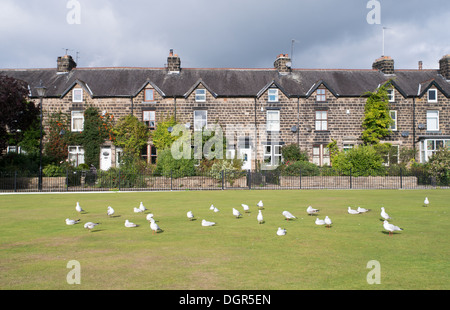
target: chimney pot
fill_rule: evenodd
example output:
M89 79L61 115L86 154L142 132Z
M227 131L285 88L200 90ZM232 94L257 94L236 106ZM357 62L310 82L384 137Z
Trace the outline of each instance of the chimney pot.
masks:
M279 54L276 59L274 63L274 67L279 73L286 74L291 72L291 68L286 65L291 62L291 60L288 55L289 54Z
M63 55L65 56L58 57L57 60L57 72L60 73L66 73L70 72L74 67L75 69L77 65L76 63L70 55Z
M394 61L391 57L387 56L383 56L380 58L376 59L372 66L372 67L374 70L378 70L384 73L385 74L393 74L395 73L394 68Z
M448 55L443 56L439 62L439 72L446 80L450 80L450 54L446 54Z
M420 61L419 60L418 65L419 70L422 70L423 68L423 63L424 62Z
M167 61L167 66L169 73L179 73L181 68L181 62L179 57L178 54L173 55L173 49L171 49Z

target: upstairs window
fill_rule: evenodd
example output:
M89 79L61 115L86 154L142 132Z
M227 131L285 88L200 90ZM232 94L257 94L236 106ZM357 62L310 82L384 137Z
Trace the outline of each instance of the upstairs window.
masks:
M195 101L198 102L206 102L206 90L204 89L197 89L195 92Z
M318 102L322 102L326 101L326 93L325 89L317 89L316 96L316 101Z
M276 110L268 110L267 113L267 120L266 127L267 131L279 131L280 129L280 111Z
M439 129L439 111L435 110L428 110L427 113L427 130L430 131L438 131Z
M149 102L154 101L154 90L152 89L145 89L144 92L144 100L145 102Z
M388 101L391 102L395 102L395 90L393 89L388 89L387 91L388 97Z
M72 111L71 114L71 131L74 132L81 132L83 131L84 123L84 112L82 111Z
M143 121L150 130L152 130L156 129L156 112L154 111L143 111Z
M268 102L278 102L279 100L278 89L269 89L268 92Z
M316 111L315 128L315 130L320 131L324 131L328 130L327 120L328 116L326 115L328 115L327 111Z
M397 131L397 111L393 110L392 110L390 111L389 111L391 119L392 119L392 121L390 125L390 129L393 131Z
M72 92L72 102L83 102L83 89L79 88L74 88Z
M207 126L207 111L205 110L195 110L194 113L194 131L202 131L203 129L203 127Z
M438 101L437 98L437 89L429 89L427 93L428 101L429 102L436 103Z

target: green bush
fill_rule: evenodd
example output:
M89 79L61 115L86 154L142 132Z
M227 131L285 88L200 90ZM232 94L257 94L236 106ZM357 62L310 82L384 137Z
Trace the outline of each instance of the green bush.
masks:
M320 174L320 168L316 165L307 161L297 161L292 163L291 162L287 162L283 165L281 165L277 168L280 172L281 175L286 176L300 176L300 172L302 176L316 176Z
M340 152L334 157L333 164L333 168L341 171L344 173L349 173L350 169L352 171L352 175L357 176L378 175L382 175L386 169L383 165L383 159L379 152L371 145L362 145L344 152Z
M196 170L194 165L196 160L192 159L183 159L185 158L177 159L172 158L171 149L166 149L158 152L158 159L156 167L155 173L162 175L162 174L167 175L172 171L173 177L184 176L192 176L196 174Z
M283 146L281 150L283 159L290 162L305 161L305 162L309 161L309 159L306 152L302 152L297 144L291 144Z

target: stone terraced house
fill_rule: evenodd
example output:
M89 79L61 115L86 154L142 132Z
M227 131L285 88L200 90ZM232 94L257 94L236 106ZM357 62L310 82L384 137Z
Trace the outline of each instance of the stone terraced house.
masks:
M311 161L319 165L330 164L330 159L326 145L335 139L340 149L349 149L361 143L362 122L366 100L364 93L375 90L390 79L392 87L389 91L390 113L394 121L391 127L392 133L382 142L390 142L397 151L403 148L414 149L417 162L425 162L439 147L450 146L450 54L439 60L439 69L427 70L421 68L402 70L394 69L394 60L386 56L376 59L371 69L364 70L342 69L292 69L289 56L285 54L278 55L272 68L266 69L208 68L182 68L180 57L171 50L164 67L158 68L124 67L98 68L78 68L70 55L58 57L56 68L42 69L0 69L0 74L9 76L28 82L31 99L39 102L35 88L41 84L47 88L43 104L44 115L54 112L71 114L71 130L80 132L83 128L83 110L88 106L94 106L103 111L113 114L116 119L128 114L134 114L153 131L161 121L171 116L192 131L201 130L205 125L218 124L226 132L228 155L243 158L243 169L254 169L263 161L269 166L276 166L281 157L281 146L296 143L307 152ZM101 169L105 170L116 164L120 150L108 141L101 148ZM69 146L69 159L79 164L84 160L81 146ZM150 140L147 148L142 151L142 155L149 163L157 161L157 151Z

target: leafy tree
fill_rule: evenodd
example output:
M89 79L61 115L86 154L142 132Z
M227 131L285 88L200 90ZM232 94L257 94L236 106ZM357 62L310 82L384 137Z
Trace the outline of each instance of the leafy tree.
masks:
M352 170L352 175L377 175L383 171L383 159L378 150L374 146L370 145L360 145L345 152L343 151L334 156L333 165L334 168L345 172Z
M0 76L0 153L7 147L9 139L16 144L21 141L24 132L33 124L35 120L39 118L40 106L35 104L27 100L28 92L28 87L25 82L6 76Z
M174 117L172 116L163 121L158 123L156 130L151 133L153 144L156 148L158 150L163 150L169 148L172 144L177 138L177 137L171 135L171 134L168 130L169 127L174 127L177 123L174 119Z
M365 107L365 115L362 124L363 129L362 136L362 140L367 144L374 144L379 143L380 139L389 135L390 131L389 127L392 122L389 112L388 88L390 85L389 81L378 88L376 92L367 92L368 98Z
M429 170L430 174L438 180L442 184L448 185L450 181L450 148L444 147L435 152L432 157L430 157L427 165Z
M282 155L285 162L290 161L288 162L305 161L309 161L308 157L306 153L301 151L299 145L294 143L292 144L286 145L281 148Z

